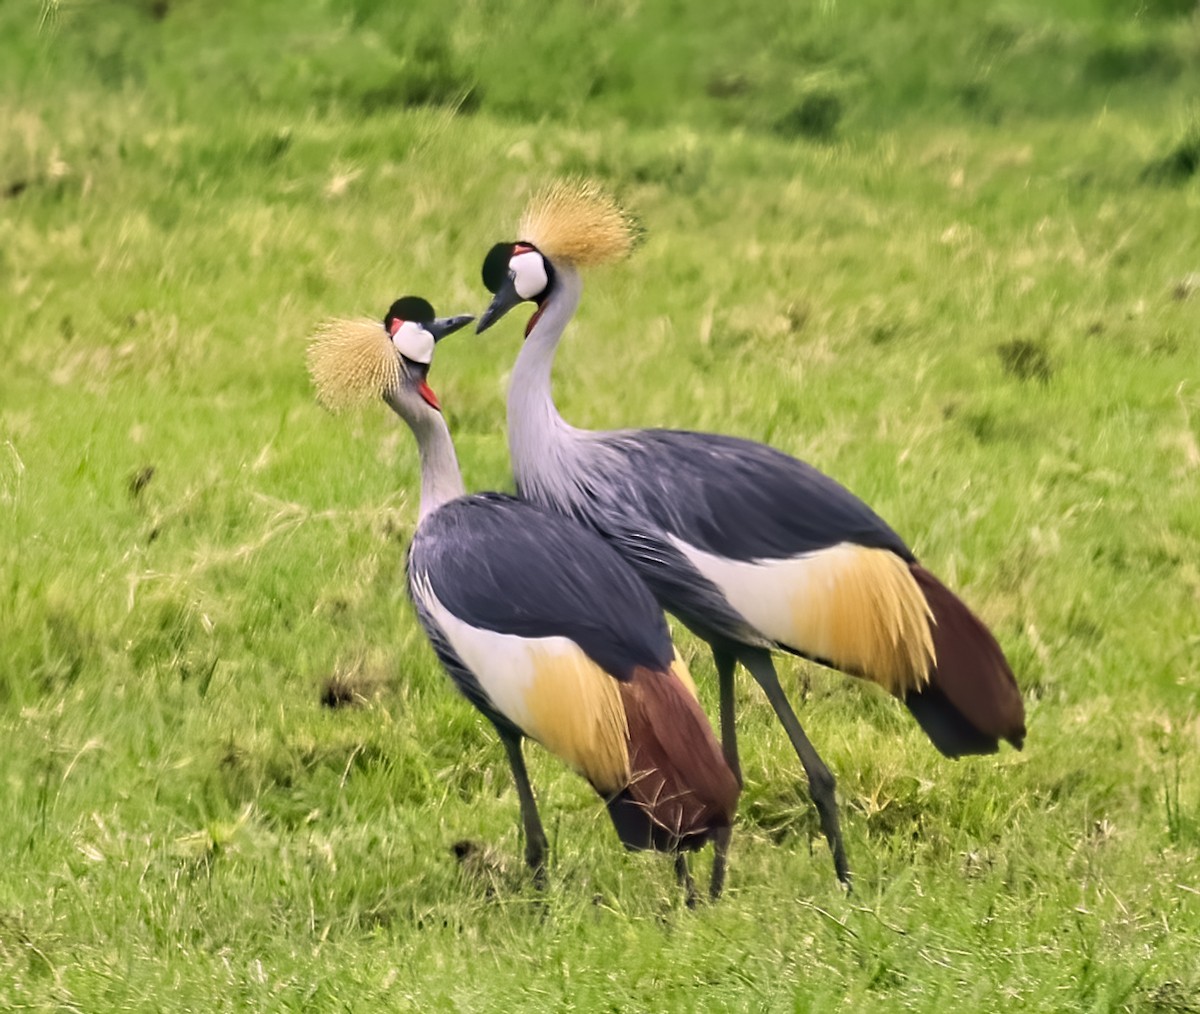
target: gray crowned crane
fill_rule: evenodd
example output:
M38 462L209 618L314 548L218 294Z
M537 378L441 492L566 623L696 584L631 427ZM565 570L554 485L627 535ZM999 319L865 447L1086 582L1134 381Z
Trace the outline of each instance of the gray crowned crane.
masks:
M674 647L664 615L641 579L603 539L576 523L510 496L492 492L466 495L448 427L427 378L436 341L474 319L468 316L438 319L427 301L408 296L394 302L382 325L372 321L334 321L310 343L309 367L322 402L334 409L381 395L416 435L421 465L419 520L407 556L408 589L422 628L456 687L496 727L516 782L525 837L525 858L539 886L544 882L546 840L523 759L522 739L533 738L585 777L604 800L620 840L630 850L653 849L676 854L676 871L692 905L695 895L684 854L713 841L715 852L710 895L720 896L739 786L697 698L686 666Z
M564 422L552 398L551 375L556 348L578 305L582 288L580 269L625 257L632 245L633 229L619 205L595 184L568 182L553 185L530 202L519 228L520 240L493 246L483 265L483 280L494 297L477 324L481 333L522 301L536 304L510 381L507 406L508 436L518 495L586 524L605 537L639 573L665 608L711 646L719 681L721 734L726 757L741 782L734 722L733 674L740 661L761 686L800 757L840 881L850 884L831 775L802 728L779 683L770 653L778 648L878 684L905 704L937 748L948 757L995 752L1002 738L1020 749L1025 733L1023 700L1005 657L988 628L917 559L901 538L861 500L817 469L766 445L727 436L660 429L596 432L577 429Z

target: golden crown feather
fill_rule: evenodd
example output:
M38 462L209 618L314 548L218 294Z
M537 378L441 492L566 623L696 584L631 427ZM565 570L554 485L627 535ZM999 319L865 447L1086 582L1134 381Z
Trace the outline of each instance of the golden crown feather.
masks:
M326 408L335 413L370 403L388 391L396 389L400 382L400 361L395 347L380 321L365 319L332 319L321 324L309 340L306 357L309 374L315 387L318 400Z
M635 221L600 183L584 179L567 179L552 183L534 196L526 207L519 226L519 239L533 244L552 261L567 261L579 267L591 267L622 260L630 253L639 237L639 230Z

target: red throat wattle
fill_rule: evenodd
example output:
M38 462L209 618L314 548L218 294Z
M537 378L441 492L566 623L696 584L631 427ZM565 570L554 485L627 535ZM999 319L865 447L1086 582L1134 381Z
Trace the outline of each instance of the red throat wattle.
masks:
M426 381L422 380L417 386L417 390L421 397L430 405L434 408L440 411L441 407L437 397Z
M528 337L539 319L545 307L545 302L543 302L529 319L525 328L525 337Z

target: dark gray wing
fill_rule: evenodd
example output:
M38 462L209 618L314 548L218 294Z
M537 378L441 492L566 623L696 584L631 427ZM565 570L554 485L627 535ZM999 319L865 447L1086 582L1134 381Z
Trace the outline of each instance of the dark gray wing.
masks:
M606 433L601 442L622 461L621 472L604 492L617 500L609 508L628 512L633 507L662 529L705 551L735 560L776 559L818 550L842 542L890 550L909 562L915 558L901 538L859 498L813 467L767 445L729 436L670 430L643 430ZM628 495L637 502L618 502Z
M409 571L423 575L442 604L461 620L481 629L530 638L560 636L574 640L597 665L619 679L626 679L637 665L661 669L672 662L674 650L665 618L644 582L600 537L575 522L509 496L487 493L459 498L434 512L421 524L410 551Z

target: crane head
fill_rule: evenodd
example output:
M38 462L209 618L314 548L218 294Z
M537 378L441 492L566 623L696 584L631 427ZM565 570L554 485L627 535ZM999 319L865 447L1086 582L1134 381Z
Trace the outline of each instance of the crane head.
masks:
M447 318L436 318L432 304L420 297L406 296L395 301L384 318L384 324L401 359L402 372L425 402L440 411L440 403L426 380L436 342L474 320L473 315L463 315Z
M484 332L514 307L525 301L535 302L540 307L550 292L554 281L554 267L535 245L524 242L503 242L495 245L485 259L482 270L483 283L493 295L493 300L480 317L476 330L478 334Z
M541 310L555 286L555 263L563 270L588 268L613 263L626 257L640 239L641 228L601 183L587 179L567 178L550 183L531 198L518 225L519 241L496 244L488 254L483 266L483 281L495 298L480 318L476 331L483 332L522 301L533 301ZM526 326L527 336L538 317L537 312Z
M308 344L308 365L319 399L327 408L336 411L373 400L381 395L391 401L401 398L410 391L436 410L441 408L426 380L435 342L475 319L468 315L436 319L432 306L424 299L409 296L395 301L385 317L382 328L378 321L356 320L334 320L323 325Z

